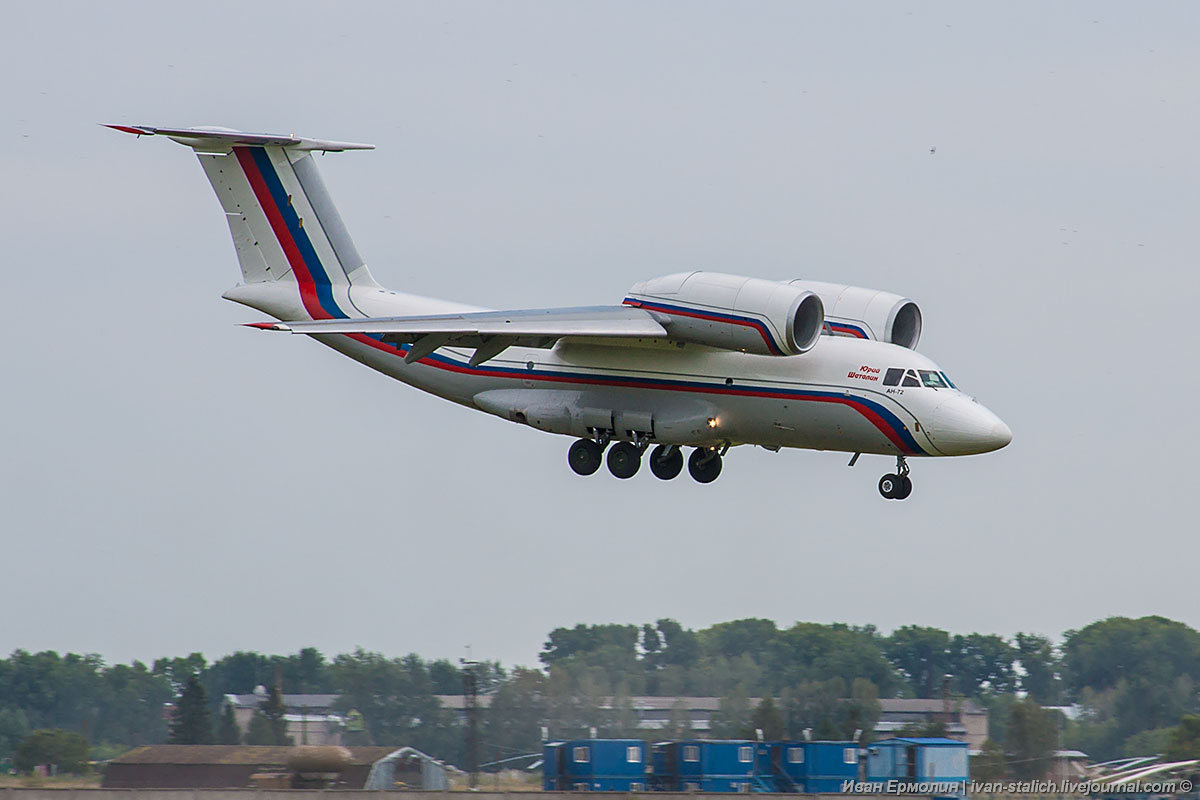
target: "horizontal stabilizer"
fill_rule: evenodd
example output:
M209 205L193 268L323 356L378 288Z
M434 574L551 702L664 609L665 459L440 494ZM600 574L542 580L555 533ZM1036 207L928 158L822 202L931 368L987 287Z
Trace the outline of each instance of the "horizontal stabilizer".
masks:
M509 346L549 348L561 338L665 338L668 332L649 311L621 306L586 307L477 312L449 315L318 320L274 323L251 323L250 327L309 335L360 334L380 336L384 342L412 345L410 362L430 353L440 346L454 346L477 349L473 364L493 358Z
M104 124L112 129L141 136L163 135L188 146L202 150L215 148L227 150L236 145L259 146L271 145L299 150L336 152L348 150L373 150L375 145L298 137L293 134L270 134L240 131L221 127L207 126L176 128L134 125Z

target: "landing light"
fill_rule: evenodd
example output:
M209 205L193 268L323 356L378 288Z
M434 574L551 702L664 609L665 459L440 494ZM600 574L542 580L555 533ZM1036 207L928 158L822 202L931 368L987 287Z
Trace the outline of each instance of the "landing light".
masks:
M707 423L710 428L716 428L718 424L718 420L715 418L708 418Z

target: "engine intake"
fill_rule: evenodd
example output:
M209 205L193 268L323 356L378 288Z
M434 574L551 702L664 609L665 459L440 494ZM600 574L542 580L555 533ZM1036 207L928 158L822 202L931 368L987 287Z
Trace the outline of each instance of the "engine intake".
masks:
M625 298L624 304L653 311L673 339L727 349L766 355L796 355L809 351L817 342L825 324L824 304L819 294L806 288L784 283L721 273L693 272L673 274L635 284Z
M908 298L878 290L806 280L791 280L787 285L814 293L822 299L826 310L825 317L830 334L872 339L888 342L910 349L915 349L920 337L922 326L922 314L916 303Z

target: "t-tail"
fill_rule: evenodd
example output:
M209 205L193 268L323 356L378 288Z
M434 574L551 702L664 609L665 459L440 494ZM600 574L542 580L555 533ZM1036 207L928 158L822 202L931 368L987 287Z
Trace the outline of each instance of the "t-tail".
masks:
M353 293L379 289L354 244L326 188L312 157L313 152L373 149L373 145L301 138L290 135L259 134L214 127L180 128L110 125L106 126L135 135L163 135L194 150L221 203L231 234L244 281L223 296L283 319L346 319L366 316L358 309Z

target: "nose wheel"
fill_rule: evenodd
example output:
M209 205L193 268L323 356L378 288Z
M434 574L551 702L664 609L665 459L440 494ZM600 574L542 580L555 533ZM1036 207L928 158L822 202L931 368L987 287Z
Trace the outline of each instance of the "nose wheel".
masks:
M887 474L880 478L878 486L880 493L885 499L904 500L912 493L912 482L909 476L909 469L904 456L900 454L897 458L897 472L893 474Z

